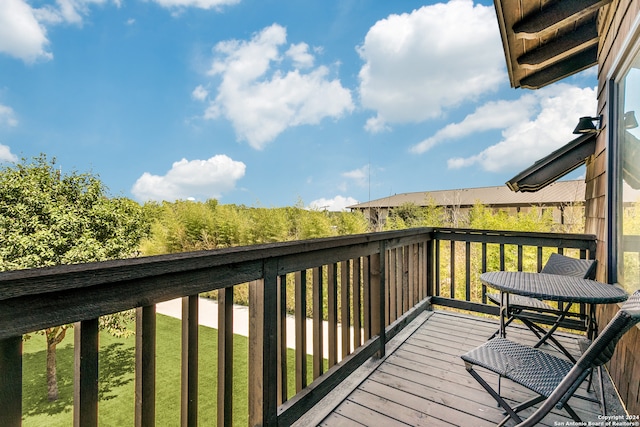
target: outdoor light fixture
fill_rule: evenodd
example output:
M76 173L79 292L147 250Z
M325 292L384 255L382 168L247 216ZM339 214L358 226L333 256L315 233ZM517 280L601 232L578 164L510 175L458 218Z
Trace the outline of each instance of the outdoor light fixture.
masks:
M594 133L598 132L601 128L602 122L602 115L595 117L581 117L578 124L572 133L579 134ZM594 122L597 122L597 126L596 126Z
M636 119L634 111L629 111L624 114L624 128L627 129L633 129L638 127L638 123Z

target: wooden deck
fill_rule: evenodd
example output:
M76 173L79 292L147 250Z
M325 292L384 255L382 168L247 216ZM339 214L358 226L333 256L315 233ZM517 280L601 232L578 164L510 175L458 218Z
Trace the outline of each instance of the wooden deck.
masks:
M466 371L460 355L482 343L497 329L497 321L442 311L425 312L408 327L401 336L396 337L385 357L356 373L352 382L338 389L318 405L316 409L299 421L297 425L346 426L451 426L489 426L498 424L505 416L493 400ZM584 421L598 421L599 404L574 398L569 402ZM527 400L533 393L507 380L502 380L502 394L509 402ZM533 345L535 337L525 329L510 327L507 334L510 339ZM563 411L557 411L546 416L544 425L557 426L572 419ZM573 353L579 353L577 336L562 335L563 344ZM497 382L497 377L479 369L492 385ZM586 394L584 384L577 394Z

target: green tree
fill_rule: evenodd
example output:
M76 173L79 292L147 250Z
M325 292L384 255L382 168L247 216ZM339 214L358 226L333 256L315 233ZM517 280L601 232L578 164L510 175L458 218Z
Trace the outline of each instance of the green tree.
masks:
M55 159L49 161L44 154L29 161L25 159L14 165L5 166L0 169L0 271L99 261L136 256L139 240L149 230L141 206L127 198L108 198L105 187L97 177L88 173L82 174L74 172L64 175L55 166ZM56 347L64 338L69 325L62 325L41 331L47 338L47 379L49 400L56 400L58 396L56 372ZM125 314L104 316L100 321L101 327L116 335L126 333Z

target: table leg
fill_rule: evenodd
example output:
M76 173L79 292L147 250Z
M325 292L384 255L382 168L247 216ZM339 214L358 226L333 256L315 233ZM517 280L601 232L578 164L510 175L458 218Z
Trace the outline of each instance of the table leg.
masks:
M506 336L506 319L508 318L509 308L509 294L505 292L501 291L500 294L500 337L505 338Z

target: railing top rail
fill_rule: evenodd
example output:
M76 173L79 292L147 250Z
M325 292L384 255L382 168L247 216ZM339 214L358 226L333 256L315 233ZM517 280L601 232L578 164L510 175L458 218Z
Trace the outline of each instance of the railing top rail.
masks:
M586 250L590 252L590 256L595 256L597 244L597 239L595 235L539 232L506 231L496 230L459 229L443 228L435 228L432 233L434 239L444 240L474 242L501 244L513 244L525 246L552 247L572 249Z
M526 237L536 237L554 239L595 241L597 239L596 235L590 234L565 233L545 232L512 231L506 230L473 229L472 229L458 228L437 227L432 229L435 235L442 234L480 235L493 236Z
M432 228L414 228L414 229L362 234L356 235L313 239L301 241L273 243L145 257L79 264L0 272L0 300L42 293L108 284L116 284L120 282L126 282L225 266L232 266L275 258L336 249L385 241L392 241L419 235L428 235Z

